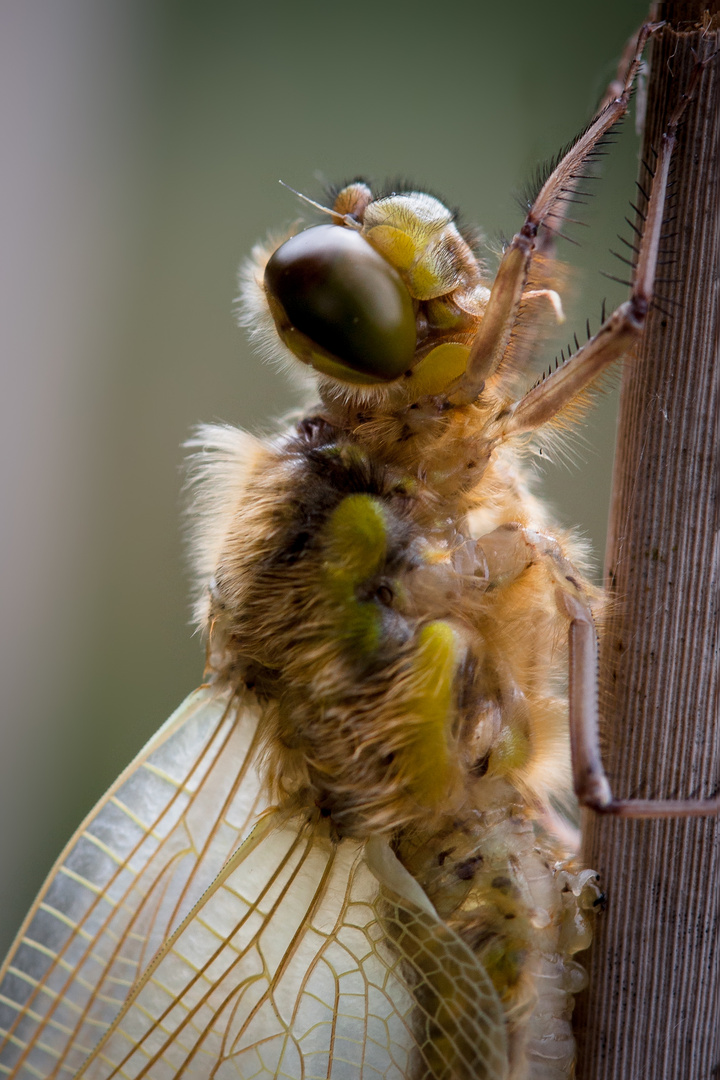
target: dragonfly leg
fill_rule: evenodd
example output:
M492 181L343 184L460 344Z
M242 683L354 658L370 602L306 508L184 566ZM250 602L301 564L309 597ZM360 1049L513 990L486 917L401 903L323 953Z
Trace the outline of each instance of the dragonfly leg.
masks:
M599 330L562 365L537 384L518 401L508 406L499 417L501 439L532 431L549 422L571 403L612 363L628 352L640 336L652 301L656 270L660 246L669 170L676 139L678 125L693 94L706 60L698 63L687 90L680 97L663 134L654 176L644 216L644 226L631 281L631 294L629 300L619 306L603 323Z
M573 187L566 181L564 198L553 206L552 220L547 222L547 227L540 229L536 239L530 273L529 289L524 292L521 300L523 332L512 344L512 358L511 371L515 373L527 369L535 352L543 324L551 307L559 324L565 321L559 294L555 291L558 286L556 266L556 241L572 203ZM615 77L611 80L598 106L597 115L601 114L612 102L623 94L627 76L638 52L641 35L646 32L643 24L629 39L619 62ZM584 183L599 178L589 173L577 178ZM572 224L586 225L581 220ZM640 112L639 102L636 109Z
M713 816L720 813L720 793L708 798L694 799L617 799L613 796L602 764L598 732L599 711L598 702L598 650L596 629L589 607L576 592L558 586L556 593L557 605L569 618L569 717L574 787L580 803L600 813L629 818L656 818Z
M502 526L477 540L477 559L484 565L489 583L496 587L512 583L530 566L542 562L555 585L555 600L558 610L568 621L569 669L569 719L573 783L579 802L599 813L638 818L663 818L693 816L710 816L720 813L720 793L704 799L615 799L602 763L599 735L598 640L588 590L564 553L557 539L515 523Z
M640 65L642 53L649 36L656 28L656 24L646 24L639 32L633 56L626 72L621 92L609 101L553 169L529 209L522 227L509 244L502 258L483 319L473 342L465 372L448 391L448 399L453 405L473 402L481 392L486 382L498 369L505 354L527 286L531 263L538 246L538 231L543 226L552 232L564 216L563 203L573 200L576 185L602 138L626 112L634 79Z

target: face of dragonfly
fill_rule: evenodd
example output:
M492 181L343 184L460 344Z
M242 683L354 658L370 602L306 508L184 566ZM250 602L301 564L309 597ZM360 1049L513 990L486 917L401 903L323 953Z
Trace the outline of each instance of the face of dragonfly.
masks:
M333 385L363 401L410 402L445 391L465 370L473 338L484 312L490 292L469 238L459 232L452 213L436 198L414 190L375 198L367 184L358 181L337 192L332 210L325 210L331 222L305 229L274 248L259 248L245 274L242 320L270 353L277 354L278 336L291 363L298 360L316 371L323 391L331 394Z
M400 380L408 399L444 390L465 368L474 331L487 303L489 289L481 282L480 267L467 241L460 235L450 212L437 198L415 191L373 199L369 186L358 182L341 190L334 201L331 224L315 226L287 240L271 254L264 269L264 290L280 339L296 357L319 372L355 386L385 385Z

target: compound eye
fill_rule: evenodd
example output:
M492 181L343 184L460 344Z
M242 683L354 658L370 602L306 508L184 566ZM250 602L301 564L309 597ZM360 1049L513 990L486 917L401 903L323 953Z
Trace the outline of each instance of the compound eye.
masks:
M327 374L355 383L376 383L396 379L413 365L416 345L416 320L411 296L395 268L355 230L338 225L320 225L308 229L282 244L269 259L265 272L265 288L280 337L300 360Z

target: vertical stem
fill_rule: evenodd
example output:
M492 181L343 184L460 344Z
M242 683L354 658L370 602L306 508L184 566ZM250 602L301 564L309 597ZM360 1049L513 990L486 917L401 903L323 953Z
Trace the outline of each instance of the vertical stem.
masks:
M654 309L637 357L625 361L607 564L611 608L600 651L605 764L617 797L696 797L714 794L720 785L720 677L718 499L720 188L720 65L717 57L707 65L680 127L673 171L675 185L666 216L668 235L660 259L656 296L667 313ZM720 1060L720 823L716 818L649 821L606 819L587 814L583 858L599 871L608 897L607 911L599 917L589 965L590 987L578 1002L579 1078L589 1080L717 1080ZM702 17L707 5L689 0L665 0L657 14L669 23L654 40L643 158L651 163L672 106L689 82L698 55L705 58L718 49L720 18Z

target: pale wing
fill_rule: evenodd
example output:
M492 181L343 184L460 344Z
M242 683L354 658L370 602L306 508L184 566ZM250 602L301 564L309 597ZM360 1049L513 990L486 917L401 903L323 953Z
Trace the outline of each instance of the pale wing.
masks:
M363 844L348 839L336 844L296 822L279 824L275 813L262 820L150 967L120 1017L79 1075L86 1080L106 1080L111 1077L199 1080L271 1080L370 1080L501 1080L508 1071L503 1010L485 971L464 943L441 922L427 898L382 839Z
M24 1080L73 1077L114 1017L154 955L218 873L265 803L254 763L257 744L257 709L240 703L229 693L202 687L189 696L92 811L60 857L29 914L0 974L0 1075Z

